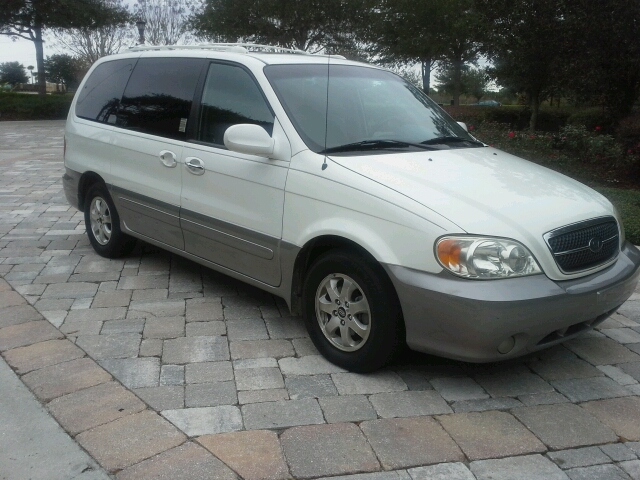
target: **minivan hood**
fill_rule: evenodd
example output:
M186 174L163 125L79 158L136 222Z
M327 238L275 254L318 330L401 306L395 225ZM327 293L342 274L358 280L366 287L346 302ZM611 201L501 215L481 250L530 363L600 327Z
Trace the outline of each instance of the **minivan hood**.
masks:
M431 151L390 153L359 156L333 156L329 158L340 165L411 198L448 219L467 233L515 238L526 243L540 243L544 233L556 228L590 218L614 214L613 207L607 199L588 187L559 173L491 147Z

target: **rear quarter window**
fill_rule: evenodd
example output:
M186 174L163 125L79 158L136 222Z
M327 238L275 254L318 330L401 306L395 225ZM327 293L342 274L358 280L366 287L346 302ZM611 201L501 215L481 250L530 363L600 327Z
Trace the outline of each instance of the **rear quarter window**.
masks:
M116 60L102 63L95 68L79 93L75 108L76 116L82 118L103 123L115 123L116 117L122 95L136 60L132 59Z

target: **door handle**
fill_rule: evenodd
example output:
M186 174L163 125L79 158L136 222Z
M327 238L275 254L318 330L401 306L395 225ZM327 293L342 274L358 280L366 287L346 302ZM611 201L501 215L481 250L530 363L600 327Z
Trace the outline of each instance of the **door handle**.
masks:
M185 165L190 173L197 175L204 175L205 171L204 165L202 160L198 158L194 157L189 157L185 159Z
M175 153L172 152L168 150L164 150L159 153L160 162L165 166L169 168L174 168L177 164L176 157Z

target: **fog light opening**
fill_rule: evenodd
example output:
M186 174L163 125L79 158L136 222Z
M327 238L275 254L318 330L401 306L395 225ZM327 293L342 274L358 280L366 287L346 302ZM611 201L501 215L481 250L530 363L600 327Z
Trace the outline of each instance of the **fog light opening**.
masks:
M511 336L505 340L499 345L497 349L500 354L507 354L514 348L516 341L515 337Z

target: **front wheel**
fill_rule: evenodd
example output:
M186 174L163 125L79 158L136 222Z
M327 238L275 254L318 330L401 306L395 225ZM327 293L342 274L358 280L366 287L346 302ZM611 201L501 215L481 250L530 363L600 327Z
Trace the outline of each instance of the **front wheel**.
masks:
M332 363L355 372L369 372L377 369L389 362L402 343L402 314L393 286L384 272L376 263L348 251L329 251L317 259L308 271L303 288L304 316L307 328L315 347Z
M135 245L136 240L121 231L119 217L105 184L95 184L90 187L84 200L85 208L85 223L87 232L91 245L98 254L107 258L118 258L131 252Z

